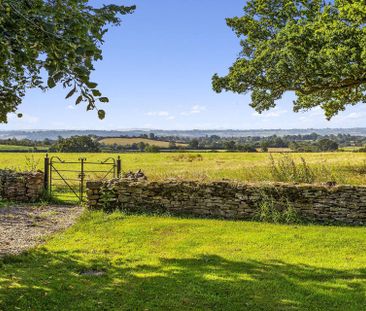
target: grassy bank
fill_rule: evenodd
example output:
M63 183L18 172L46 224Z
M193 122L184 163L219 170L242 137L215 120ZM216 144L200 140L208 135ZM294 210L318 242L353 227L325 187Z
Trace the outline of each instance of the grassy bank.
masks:
M254 223L144 216L128 216L118 213L108 215L101 213L91 213L84 216L80 222L66 232L55 237L42 247L21 256L3 259L0 271L0 310L63 310L66 305L69 310L362 310L366 303L366 228L351 228L308 226L291 226Z

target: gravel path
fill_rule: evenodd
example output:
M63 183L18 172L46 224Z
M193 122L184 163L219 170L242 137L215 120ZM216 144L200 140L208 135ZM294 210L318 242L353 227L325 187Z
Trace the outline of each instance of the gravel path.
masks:
M59 206L14 206L10 207L0 207L0 257L6 255L13 254L17 254L38 244L44 241L45 237L55 232L66 228L70 226L76 221L77 217L81 214L83 209L81 207Z

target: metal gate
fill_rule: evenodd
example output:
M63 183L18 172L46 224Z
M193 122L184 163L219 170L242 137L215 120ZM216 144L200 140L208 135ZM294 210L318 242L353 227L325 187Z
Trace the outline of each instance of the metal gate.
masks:
M75 201L76 198L81 203L84 199L85 184L86 180L106 180L114 178L119 178L121 174L121 160L119 155L117 159L110 157L102 161L88 161L87 158L80 158L75 161L62 160L59 156L55 156L49 157L47 154L44 160L44 170L45 176L44 180L45 184L45 190L51 195L56 198L59 198L65 201Z

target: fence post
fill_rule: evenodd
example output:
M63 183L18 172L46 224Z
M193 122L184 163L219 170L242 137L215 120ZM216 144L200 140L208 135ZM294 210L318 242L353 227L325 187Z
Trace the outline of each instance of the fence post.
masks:
M85 158L80 158L79 160L81 161L81 165L80 182L80 202L81 204L83 200L84 188L84 180L85 176L84 171L84 161L87 159Z
M49 157L47 153L46 156L44 159L44 190L47 191L49 190Z
M121 161L120 156L118 156L117 161L117 178L120 178L121 176Z

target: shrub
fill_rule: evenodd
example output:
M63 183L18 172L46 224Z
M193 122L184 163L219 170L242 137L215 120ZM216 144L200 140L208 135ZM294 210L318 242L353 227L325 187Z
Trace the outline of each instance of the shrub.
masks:
M145 148L144 149L145 152L153 153L157 153L161 150L160 149L158 146L152 145L147 144Z
M255 146L248 144L240 144L237 146L237 150L243 152L257 152L257 148L256 150Z

